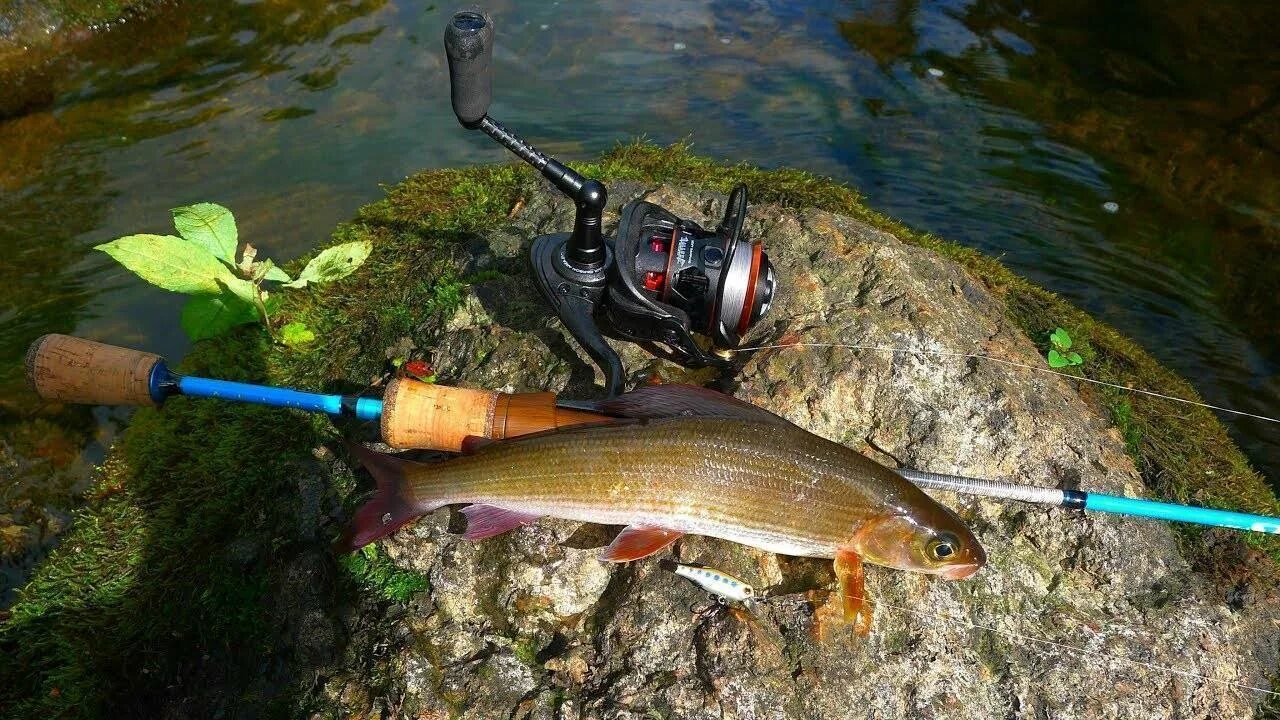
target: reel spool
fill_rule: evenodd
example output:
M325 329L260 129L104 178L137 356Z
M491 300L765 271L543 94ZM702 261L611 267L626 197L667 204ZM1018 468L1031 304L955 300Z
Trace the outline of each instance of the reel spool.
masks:
M607 190L601 182L585 177L533 147L487 114L491 99L493 28L491 17L479 10L465 10L454 13L445 31L444 42L451 76L451 98L455 114L463 127L481 130L532 166L576 204L573 232L539 236L532 241L530 260L537 287L569 331L604 372L606 393L613 397L622 390L624 369L618 354L604 341L604 335L637 342L656 354L691 368L728 363L714 351L735 348L769 309L777 287L777 276L761 244L741 237L748 203L744 185L732 191L722 223L710 231L653 203L637 199L623 206L616 238L603 237L601 215L607 201ZM709 349L695 338L695 334L709 339Z

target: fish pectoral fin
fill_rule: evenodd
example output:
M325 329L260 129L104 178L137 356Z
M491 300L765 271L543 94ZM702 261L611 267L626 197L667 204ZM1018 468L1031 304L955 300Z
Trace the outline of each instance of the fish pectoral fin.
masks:
M685 533L658 527L629 525L601 552L600 559L607 562L625 562L639 559L657 553L669 546Z
M460 510L467 517L467 528L463 537L470 540L480 540L498 535L520 526L538 520L541 515L525 513L484 504L472 504Z
M865 596L864 565L859 555L851 550L841 549L836 552L834 568L837 577L838 587L836 596L830 598L819 612L819 622L831 623L850 624L858 635L867 635L871 630L872 612Z

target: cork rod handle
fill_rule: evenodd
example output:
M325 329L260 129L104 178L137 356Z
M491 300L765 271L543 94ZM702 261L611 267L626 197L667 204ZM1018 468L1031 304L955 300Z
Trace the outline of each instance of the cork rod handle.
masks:
M381 424L384 442L397 449L422 448L459 452L468 436L500 440L573 425L608 421L607 416L557 407L554 393L531 393L511 394L429 384L410 379L396 379L389 384L384 397Z
M157 403L151 393L151 377L153 371L162 360L158 355L114 346L60 334L48 334L39 338L30 346L26 358L26 373L29 384L38 395L47 400L71 403L112 405L153 405Z

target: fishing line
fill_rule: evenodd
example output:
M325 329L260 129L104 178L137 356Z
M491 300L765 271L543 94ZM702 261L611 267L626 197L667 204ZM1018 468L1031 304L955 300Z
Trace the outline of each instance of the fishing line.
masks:
M903 354L912 354L977 359L1059 376L1070 379L1209 409L1239 416L1247 417L1280 424L1280 418L1247 412L1157 392L1070 374L1052 369L1004 359L982 354L879 346L836 343L812 343L798 342L786 344L763 345L739 348L731 352L742 352L799 347L810 347L843 348L857 350L865 350Z
M973 622L961 617L944 613L931 613L896 605L885 601L851 595L846 597L874 605L879 605L928 619L953 621L972 629L983 630L1019 640L1045 645L1089 657L1126 662L1137 666L1203 681L1238 690L1245 690L1269 696L1280 697L1280 693L1268 689L1179 669L1148 662L1125 656L1095 651L1061 642L1001 629Z

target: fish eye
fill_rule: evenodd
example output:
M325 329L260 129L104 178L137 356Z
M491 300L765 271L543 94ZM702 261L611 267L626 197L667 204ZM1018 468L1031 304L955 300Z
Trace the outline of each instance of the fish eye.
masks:
M743 591L745 595L752 595L753 593L753 588L749 587L744 587Z
M958 549L958 540L952 536L948 535L942 535L932 540L925 549L930 559L938 562L945 561L956 553Z

